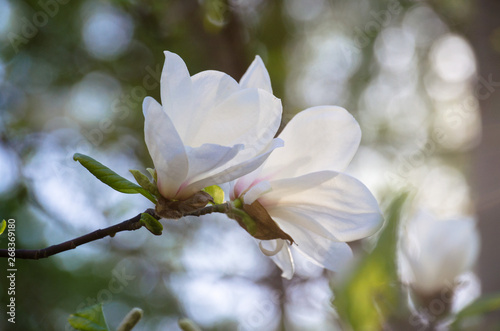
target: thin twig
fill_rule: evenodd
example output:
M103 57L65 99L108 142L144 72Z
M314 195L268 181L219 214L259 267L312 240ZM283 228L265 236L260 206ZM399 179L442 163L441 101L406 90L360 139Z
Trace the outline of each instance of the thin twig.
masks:
M142 227L143 225L140 221L141 217L141 213L132 218L104 229L100 229L85 235L65 242L38 250L20 249L15 249L15 257L21 259L32 259L36 260L44 258L69 250L73 249L79 246L108 236L113 237L116 233L124 231L133 231ZM0 249L0 257L10 257L7 249ZM144 212L148 213L154 217L158 218L153 209L149 209Z
M141 213L132 218L104 229L100 229L82 236L62 243L41 249L36 250L24 249L15 249L15 257L21 259L32 259L36 260L49 257L56 254L73 249L79 246L108 236L113 237L116 233L124 231L132 231L140 229L143 225L140 221L142 212ZM184 216L200 216L215 212L222 213L228 213L230 210L230 203L223 203L225 204L214 205L210 205L190 213L185 214ZM10 257L8 249L0 249L0 258L5 258ZM153 209L149 209L144 211L157 219L160 218Z
M185 214L184 216L200 216L212 213L225 213L227 214L230 210L230 204L231 203L227 202L222 204L209 205L203 208L196 210L196 211Z

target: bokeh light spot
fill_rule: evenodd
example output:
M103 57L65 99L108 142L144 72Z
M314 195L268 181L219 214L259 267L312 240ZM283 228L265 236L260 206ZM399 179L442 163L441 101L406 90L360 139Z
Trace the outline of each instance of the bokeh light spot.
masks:
M133 22L130 16L113 7L97 5L83 14L84 18L84 22L82 30L83 38L86 48L91 55L99 59L111 59L123 53L131 42L134 28Z

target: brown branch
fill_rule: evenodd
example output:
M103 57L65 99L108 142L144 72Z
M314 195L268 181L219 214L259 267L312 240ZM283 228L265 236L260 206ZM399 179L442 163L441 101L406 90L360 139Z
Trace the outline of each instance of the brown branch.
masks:
M201 216L212 213L223 213L227 214L231 211L231 206L229 202L228 202L221 204L209 205L205 207L189 213L184 214L184 216Z
M20 249L15 249L15 257L21 259L32 259L36 260L44 258L69 250L73 249L79 246L108 236L113 237L116 233L124 231L132 231L137 230L144 225L140 222L141 214L139 214L132 218L104 229L100 229L85 235L65 242L38 250ZM9 257L7 249L0 249L0 257ZM158 219L153 209L149 209L145 211Z
M49 257L56 254L73 249L79 246L108 236L113 237L116 233L124 231L134 231L140 229L143 225L140 221L142 212L141 213L132 218L104 229L100 229L82 236L59 244L36 250L24 249L15 249L15 257L21 259L32 259L36 260ZM201 216L207 214L216 212L221 213L227 213L230 209L230 204L228 203L217 205L210 205L195 211L186 214L183 216ZM10 257L7 249L0 249L0 258L5 258ZM144 211L159 220L160 218L153 209L149 209Z

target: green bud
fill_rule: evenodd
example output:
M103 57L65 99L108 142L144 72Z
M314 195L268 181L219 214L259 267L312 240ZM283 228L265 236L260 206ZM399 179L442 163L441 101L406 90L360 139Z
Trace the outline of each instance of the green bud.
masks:
M141 222L152 234L157 235L161 235L162 233L163 227L161 223L155 218L151 215L147 213L142 213L141 216Z
M0 235L3 233L6 227L6 222L7 221L3 220L2 221L0 224Z
M213 198L214 204L222 204L224 201L224 191L217 185L213 185L203 189L203 191L207 193Z
M118 327L116 331L129 331L133 329L134 327L140 320L143 316L143 310L139 308L133 308L124 318Z
M182 331L202 331L200 327L197 325L191 320L187 318L183 318L178 321L178 324Z

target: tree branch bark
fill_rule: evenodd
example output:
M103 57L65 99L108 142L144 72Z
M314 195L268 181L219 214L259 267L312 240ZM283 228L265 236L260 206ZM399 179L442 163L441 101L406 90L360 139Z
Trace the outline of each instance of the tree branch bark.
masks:
M142 212L132 218L104 229L100 229L90 233L68 241L41 249L36 250L24 249L15 249L15 258L24 259L30 259L37 260L49 257L56 254L73 249L81 245L104 238L108 236L113 237L116 233L124 231L134 231L139 229L144 226L140 221ZM190 213L185 214L184 216L200 216L211 213L228 213L230 209L230 203L224 203L219 205L210 205ZM8 249L0 249L0 258L6 258L10 257ZM160 218L156 213L154 209L148 209L144 211L159 220Z
M82 236L59 244L36 250L22 249L15 249L15 258L24 259L32 259L36 260L49 257L56 254L73 249L79 246L108 236L113 237L116 233L124 231L132 231L137 230L144 225L140 222L142 212L134 217L127 220L104 229L100 229ZM0 257L10 257L7 249L0 249ZM144 212L148 213L154 217L157 217L153 209L149 209Z

